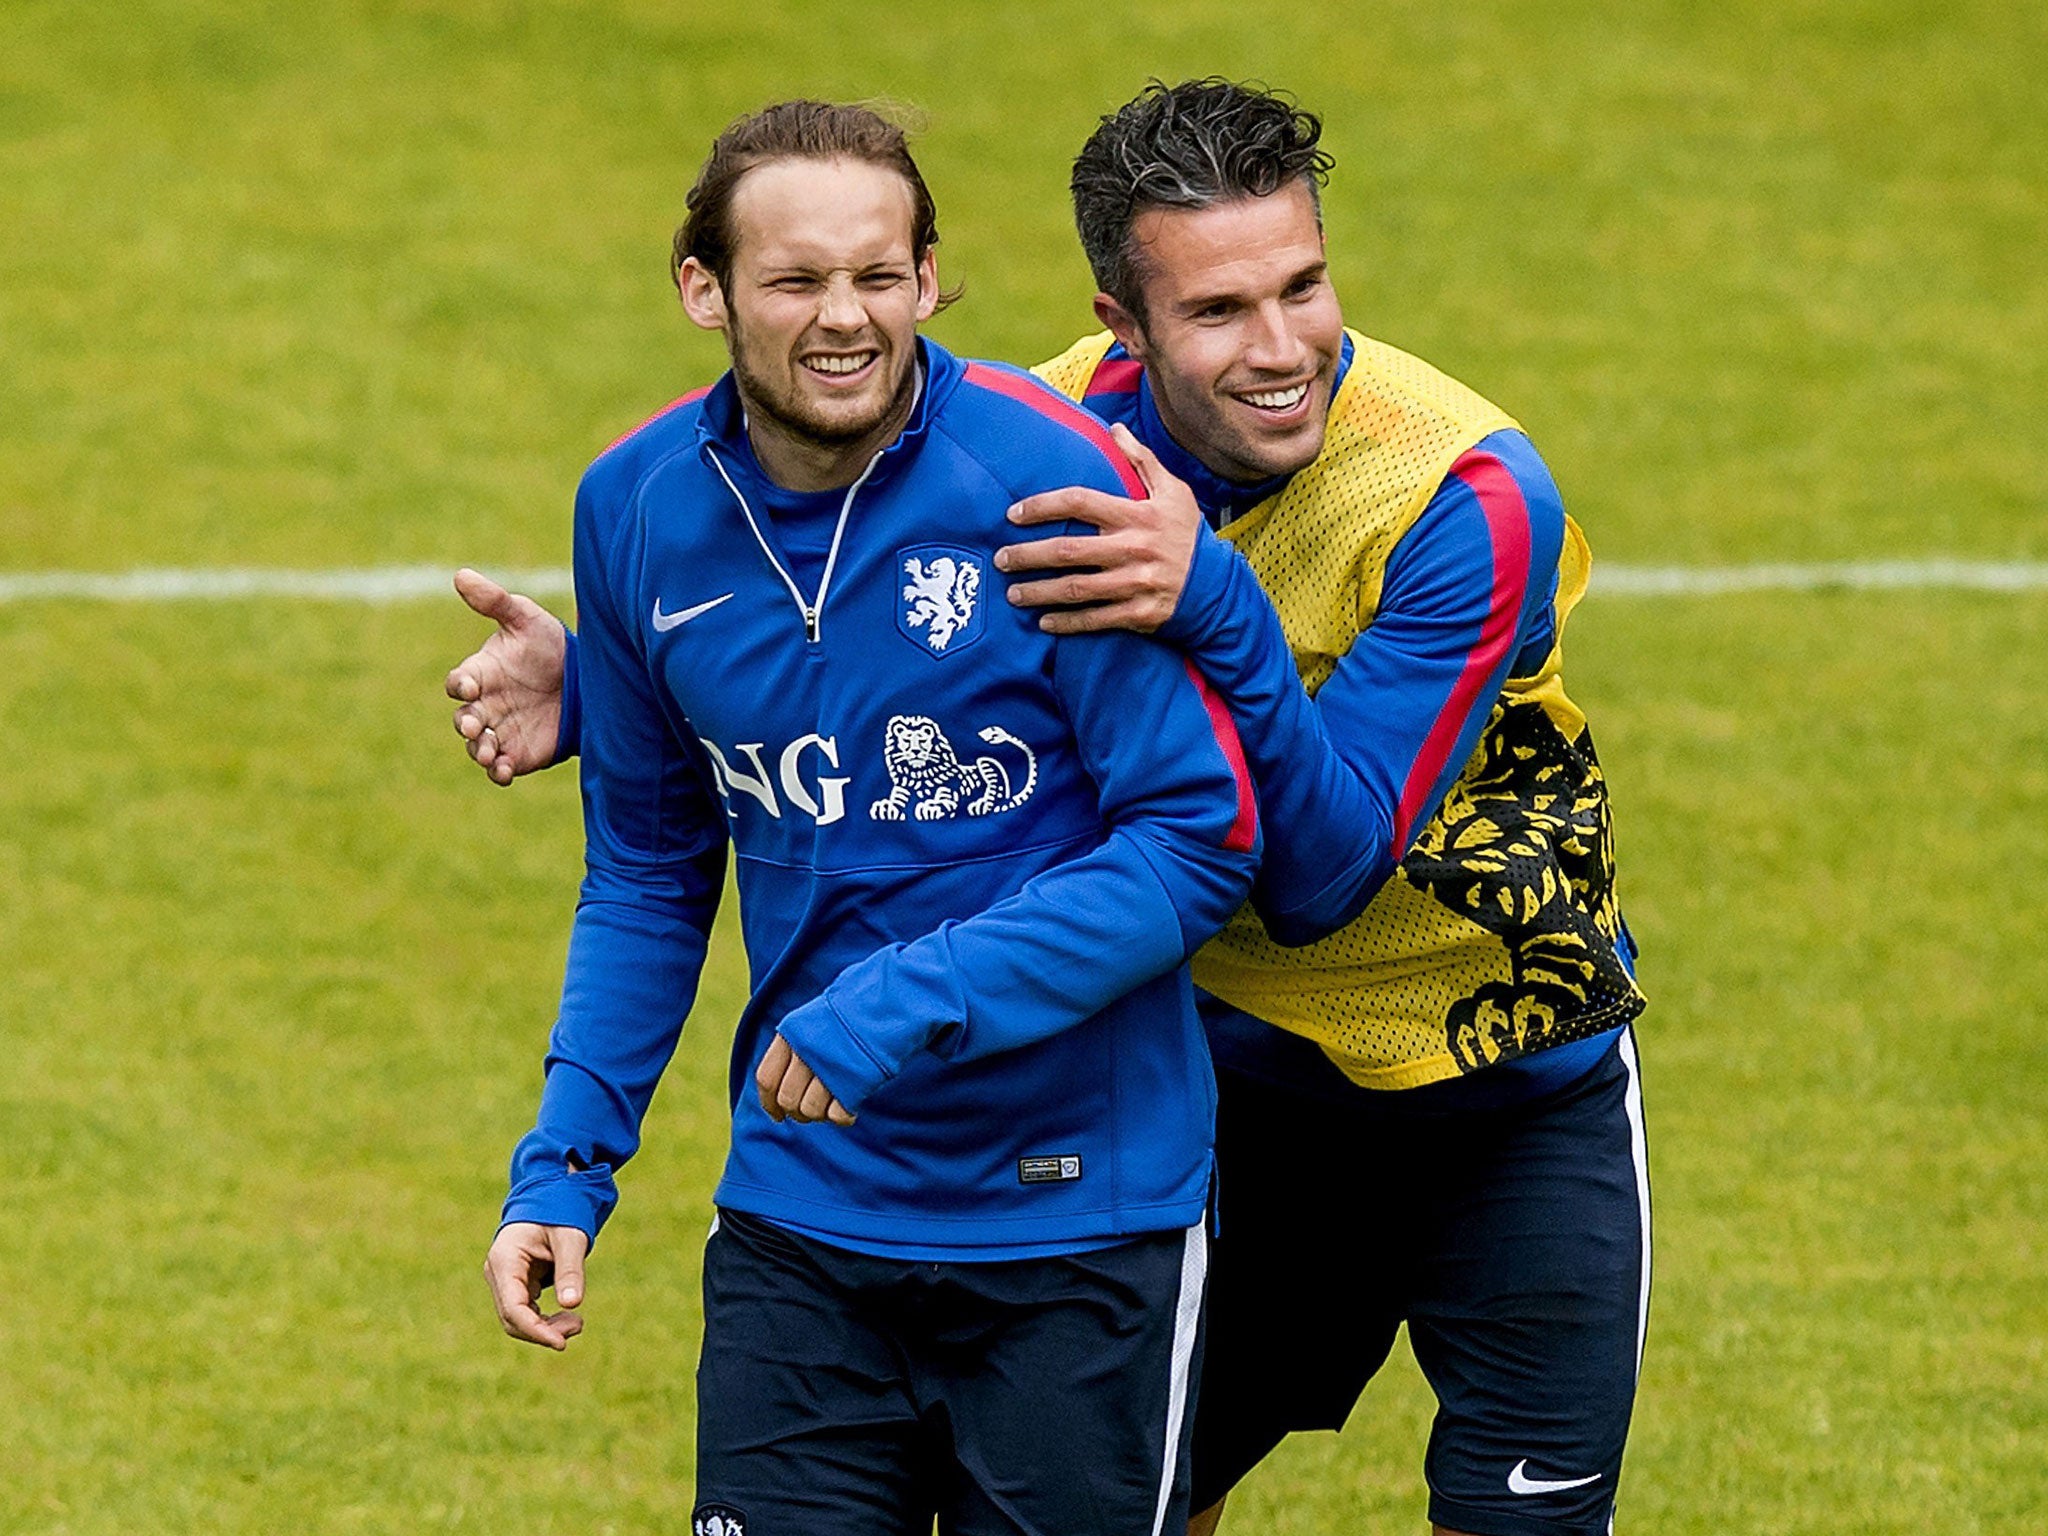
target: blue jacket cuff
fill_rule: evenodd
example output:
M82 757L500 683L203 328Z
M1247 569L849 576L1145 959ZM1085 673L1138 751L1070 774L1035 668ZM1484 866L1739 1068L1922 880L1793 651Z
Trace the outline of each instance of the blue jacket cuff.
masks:
M566 1226L581 1229L594 1245L599 1231L617 1204L617 1187L609 1169L593 1169L528 1179L510 1191L501 1215L501 1225L522 1221L549 1226Z
M820 997L786 1015L777 1031L847 1110L856 1114L871 1094L895 1075L895 1069L877 1058L825 997Z
M559 712L558 739L552 764L559 764L579 755L581 714L578 642L575 632L565 626L564 666Z

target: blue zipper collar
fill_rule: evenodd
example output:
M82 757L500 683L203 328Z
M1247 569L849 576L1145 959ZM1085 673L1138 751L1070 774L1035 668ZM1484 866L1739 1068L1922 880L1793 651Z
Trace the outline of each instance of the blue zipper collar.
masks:
M821 643L823 616L847 527L858 493L915 454L937 409L937 402L957 385L963 368L951 355L919 338L917 362L919 383L909 422L897 439L875 455L845 490L830 549L815 594L806 595L747 492L766 477L752 449L735 380L730 370L714 387L699 418L698 455L724 485L763 556L785 586L802 620L807 644Z

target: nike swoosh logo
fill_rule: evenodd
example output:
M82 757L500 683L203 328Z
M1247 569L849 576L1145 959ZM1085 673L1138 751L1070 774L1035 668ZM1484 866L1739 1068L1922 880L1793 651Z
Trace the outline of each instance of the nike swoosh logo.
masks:
M655 600L652 616L653 628L659 633L665 633L719 606L732 598L736 594L729 592L722 596L680 611L669 614L662 613L659 598Z
M1559 1480L1532 1479L1525 1474L1528 1459L1524 1458L1510 1471L1507 1481L1510 1491L1518 1495L1542 1494L1572 1489L1590 1484L1598 1480L1601 1474L1597 1473L1575 1479Z

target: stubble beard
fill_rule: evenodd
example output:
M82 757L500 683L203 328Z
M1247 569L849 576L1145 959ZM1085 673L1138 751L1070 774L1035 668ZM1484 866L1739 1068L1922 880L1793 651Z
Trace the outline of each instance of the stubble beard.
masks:
M812 409L794 384L784 392L752 367L743 328L736 314L728 315L726 338L730 363L738 386L750 410L758 412L785 433L825 448L836 448L859 442L892 418L907 416L916 387L915 362L904 362L898 384L879 408L854 419L829 417ZM893 354L884 353L884 365L893 359Z
M1252 485L1285 474L1296 473L1315 458L1315 452L1302 457L1298 450L1286 456L1301 462L1274 463L1277 446L1267 444L1231 417L1232 403L1213 394L1198 395L1191 410L1155 389L1155 401L1164 405L1160 415L1177 443L1213 472L1234 484ZM1318 435L1315 448L1319 453L1322 439Z
M1155 398L1181 420L1177 423L1191 439L1180 444L1214 472L1233 483L1248 485L1299 472L1319 457L1327 430L1330 375L1334 368L1326 366L1310 386L1311 393L1322 395L1320 406L1313 414L1315 431L1282 444L1259 434L1251 425L1235 419L1236 398L1222 389L1199 389L1194 392L1193 409L1183 409L1184 401L1166 396L1154 378Z

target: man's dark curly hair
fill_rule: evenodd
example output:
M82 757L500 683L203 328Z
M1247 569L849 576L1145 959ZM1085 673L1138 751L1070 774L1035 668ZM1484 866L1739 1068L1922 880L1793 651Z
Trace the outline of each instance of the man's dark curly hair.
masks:
M1144 307L1131 228L1138 214L1150 207L1198 209L1244 197L1265 197L1298 179L1308 186L1320 219L1320 190L1334 159L1318 147L1322 121L1282 93L1213 76L1169 86L1155 78L1139 96L1102 120L1074 162L1071 183L1077 227L1098 288L1143 322Z

